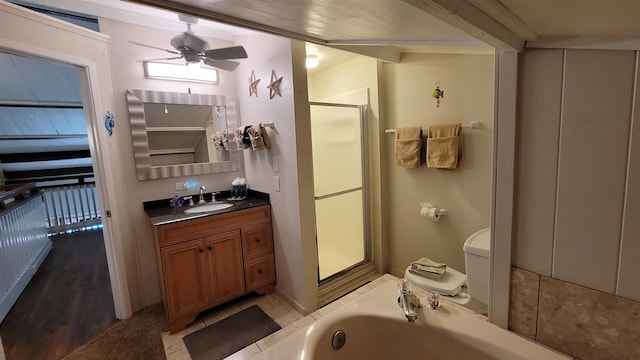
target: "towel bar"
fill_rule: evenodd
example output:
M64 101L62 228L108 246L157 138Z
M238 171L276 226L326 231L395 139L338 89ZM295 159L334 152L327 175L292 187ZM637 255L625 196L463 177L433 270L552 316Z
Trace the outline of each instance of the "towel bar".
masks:
M476 121L474 122L466 123L462 123L461 126L463 128L467 128L476 129L480 127L480 122ZM393 129L387 129L386 128L385 133L395 133L395 128ZM422 127L423 131L428 131L428 127Z

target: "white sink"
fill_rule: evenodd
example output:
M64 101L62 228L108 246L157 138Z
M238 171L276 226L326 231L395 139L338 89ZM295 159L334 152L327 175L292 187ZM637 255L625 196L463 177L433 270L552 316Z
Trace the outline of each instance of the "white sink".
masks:
M234 205L233 204L223 203L217 203L215 204L211 204L201 205L186 209L184 212L187 213L198 213L214 211L225 209L230 207Z

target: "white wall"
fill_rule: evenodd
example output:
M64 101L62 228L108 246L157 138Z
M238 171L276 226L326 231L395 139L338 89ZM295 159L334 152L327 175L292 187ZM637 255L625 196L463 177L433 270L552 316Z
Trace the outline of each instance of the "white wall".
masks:
M492 55L452 55L406 54L400 64L387 63L383 67L383 84L381 91L385 105L382 117L385 128L392 128L478 121L482 123L479 129L463 129L464 145L464 158L462 168L450 171L430 169L424 165L416 169L408 169L396 166L394 160L394 134L386 134L382 140L382 170L387 180L383 186L384 198L388 211L384 223L387 228L385 241L389 244L389 269L392 274L402 276L406 267L413 261L423 256L445 263L460 271L465 271L463 244L467 237L476 231L490 226L492 150L494 60ZM448 214L438 224L419 217L420 204L427 201L448 210ZM439 108L431 95L438 80L445 95Z
M547 276L640 301L640 286L636 278L640 268L637 258L640 253L640 209L637 185L639 166L638 140L636 104L640 101L637 92L637 51L530 49L521 55L522 63L519 88L519 145L517 150L516 217L513 265Z
M206 186L207 191L229 190L232 179L243 175L243 171L217 174L201 175L185 178L175 178L141 181L137 179L133 151L126 98L126 90L131 89L187 93L190 87L192 93L236 96L236 73L219 70L220 81L217 85L148 79L144 78L142 60L164 57L171 54L133 44L128 41L133 41L163 48L169 47L170 39L179 33L155 28L130 24L109 19L100 18L101 32L109 35L111 65L113 72L113 86L115 94L115 103L112 110L116 116L116 132L112 138L118 143L120 153L117 164L121 183L119 189L126 196L127 206L120 211L126 211L129 222L123 229L124 234L122 242L127 244L126 258L130 292L134 311L141 308L161 301L157 265L151 226L143 209L142 202L173 197L175 190L175 184L191 179ZM205 38L211 48L233 46L231 42L214 39ZM183 195L189 194L183 190Z
M303 67L304 43L270 35L248 35L238 37L236 43L245 47L249 58L236 70L238 95L242 125L270 122L274 122L275 129L267 129L272 145L271 149L258 151L244 150L245 172L249 188L270 194L272 210L277 291L303 311L313 311L317 305L317 283L315 276L317 261L313 224L305 194L309 192L308 184L312 182L309 169L305 167L309 155L305 152L299 153L298 144L310 144L304 138L310 138L309 117L306 88L306 72ZM273 69L277 78L282 77L280 88L281 96L277 95L271 98L268 86L271 81ZM256 78L260 79L257 96L249 96L249 79L253 70ZM275 191L274 176L279 176L280 191ZM273 166L277 156L278 170ZM296 62L291 60L295 58L303 60Z

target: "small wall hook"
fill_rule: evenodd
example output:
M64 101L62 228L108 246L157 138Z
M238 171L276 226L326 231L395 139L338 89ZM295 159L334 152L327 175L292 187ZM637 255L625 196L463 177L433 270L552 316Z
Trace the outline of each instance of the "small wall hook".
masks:
M105 126L109 134L109 136L112 136L113 132L113 127L115 127L115 118L114 114L108 111L105 117Z

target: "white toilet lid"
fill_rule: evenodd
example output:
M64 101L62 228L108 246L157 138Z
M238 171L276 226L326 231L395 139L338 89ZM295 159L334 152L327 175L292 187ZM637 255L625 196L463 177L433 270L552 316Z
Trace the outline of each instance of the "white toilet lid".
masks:
M418 287L425 290L434 291L444 295L451 296L457 295L465 284L467 279L466 275L461 273L454 269L447 267L446 271L440 280L434 280L426 278L410 273L409 270L411 266L408 266L405 272L405 278Z

